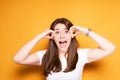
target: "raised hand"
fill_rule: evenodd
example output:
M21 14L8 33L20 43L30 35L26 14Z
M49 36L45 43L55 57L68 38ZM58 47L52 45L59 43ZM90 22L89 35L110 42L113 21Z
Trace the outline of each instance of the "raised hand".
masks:
M48 29L39 35L43 36L41 37L44 38L53 39L54 31L49 29Z
M70 28L71 36L73 37L77 35L84 34L86 34L88 30L88 29L83 27L77 26L73 26Z

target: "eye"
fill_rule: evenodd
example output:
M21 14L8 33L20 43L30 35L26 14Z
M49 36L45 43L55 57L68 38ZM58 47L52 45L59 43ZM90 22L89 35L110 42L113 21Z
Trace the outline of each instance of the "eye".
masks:
M68 33L68 30L65 30L65 33Z
M59 34L59 31L56 31L55 34Z

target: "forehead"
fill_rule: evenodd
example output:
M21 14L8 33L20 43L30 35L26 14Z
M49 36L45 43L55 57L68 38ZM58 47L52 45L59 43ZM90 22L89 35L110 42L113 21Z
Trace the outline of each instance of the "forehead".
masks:
M54 30L63 30L68 28L63 24L59 23L55 26Z

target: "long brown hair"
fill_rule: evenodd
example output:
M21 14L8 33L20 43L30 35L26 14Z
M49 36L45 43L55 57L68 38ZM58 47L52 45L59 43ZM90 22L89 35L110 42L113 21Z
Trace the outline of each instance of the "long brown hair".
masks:
M42 65L44 69L43 75L44 74L45 76L49 76L47 75L50 74L50 71L57 72L61 71L62 67L61 64L59 57L58 49L56 43L55 44L54 40L50 39L49 41L48 48L42 60ZM78 49L78 43L75 37L71 39L71 42L67 52L67 66L64 72L68 72L74 70L76 66L76 64L78 60L77 47ZM51 30L54 30L55 26L59 23L64 24L68 30L69 30L72 25L73 27L73 25L68 19L64 18L59 18L54 21L53 22L50 27Z

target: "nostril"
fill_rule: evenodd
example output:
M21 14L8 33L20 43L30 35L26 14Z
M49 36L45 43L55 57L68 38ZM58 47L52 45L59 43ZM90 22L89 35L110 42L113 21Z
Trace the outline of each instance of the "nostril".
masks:
M60 34L60 38L63 38L65 36L61 35Z

